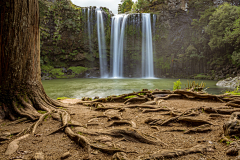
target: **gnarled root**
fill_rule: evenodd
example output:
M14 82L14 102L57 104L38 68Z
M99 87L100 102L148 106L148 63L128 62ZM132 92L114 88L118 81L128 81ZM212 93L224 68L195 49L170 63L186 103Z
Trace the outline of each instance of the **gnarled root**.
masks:
M134 129L136 126L136 124L132 122L124 121L114 121L109 125L107 126L109 127L114 126L125 125L129 125L133 127Z
M191 148L183 149L167 150L163 150L158 153L153 154L149 156L150 157L146 159L159 159L172 158L181 156L189 154L200 153L210 152L214 151L215 147L216 146L206 145L208 146L202 145L199 145L195 146Z
M212 130L211 127L212 126L208 124L204 124L204 125L199 126L192 129L190 129L184 132L184 134L197 133L204 133Z
M125 129L115 129L108 131L103 134L105 134L116 137L122 137L126 139L127 140L134 142L139 142L148 144L157 145L166 145L166 146L168 145L162 142L158 139L157 140L157 137L155 141L151 140L150 140L146 138L138 132L138 131L131 128L127 128Z

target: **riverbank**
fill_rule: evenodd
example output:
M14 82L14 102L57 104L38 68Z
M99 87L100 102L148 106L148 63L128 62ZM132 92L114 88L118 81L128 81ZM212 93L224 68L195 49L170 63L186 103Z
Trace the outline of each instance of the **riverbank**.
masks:
M18 137L17 134L35 123L27 120L17 124L11 124L8 120L1 121L1 136L0 159L11 159L15 158L22 159L31 159L37 153L41 152L45 159L61 159L64 155L68 155L63 159L73 160L80 159L102 159L107 160L116 157L133 160L138 159L168 158L172 158L181 160L186 159L227 159L236 158L237 154L230 156L226 154L232 154L228 149L234 146L234 143L238 143L239 136L224 135L224 130L223 126L228 122L231 114L240 109L229 106L227 102L230 97L218 96L207 96L192 97L200 94L196 93L190 96L188 92L177 92L173 94L168 91L159 91L159 94L147 94L151 92L145 91L144 92L134 93L117 97L102 98L93 102L73 99L65 99L63 102L72 104L65 109L71 116L71 120L70 124L74 124L71 128L74 132L83 136L94 146L88 152L82 148L73 141L62 131L54 132L62 125L61 118L53 115L46 116L42 124L37 128L36 133L20 141L18 149L11 155L6 156L5 153L9 143ZM188 99L178 95L188 95ZM151 95L156 95L153 101ZM5 141L2 141L5 133ZM140 95L136 97L129 96Z

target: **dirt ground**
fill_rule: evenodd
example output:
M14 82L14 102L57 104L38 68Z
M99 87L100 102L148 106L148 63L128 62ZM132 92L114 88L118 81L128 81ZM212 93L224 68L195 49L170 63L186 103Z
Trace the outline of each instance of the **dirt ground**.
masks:
M62 100L63 103L72 103L68 108L64 109L71 114L72 123L81 125L82 127L71 126L74 132L87 137L92 143L109 148L115 148L120 149L125 152L129 160L142 159L155 159L149 157L155 154L164 151L172 150L173 152L177 149L184 149L179 151L175 157L169 159L187 160L221 160L236 159L237 157L226 155L226 150L229 146L229 142L221 142L221 138L223 134L223 124L228 120L230 115L214 116L204 111L203 107L224 108L226 103L212 101L181 99L176 99L162 100L153 106L162 109L151 112L146 111L147 108L141 106L128 108L129 105L122 103L104 103L104 107L110 109L97 109L91 106L76 104L82 100L67 99L69 100ZM62 126L62 123L49 115L38 128L35 135L31 135L27 138L20 141L18 150L12 155L6 156L5 152L10 142L17 138L17 134L33 124L34 122L25 121L17 124L8 125L11 121L5 120L0 122L0 131L1 135L6 132L11 133L6 141L0 141L0 160L19 159L31 160L36 152L42 152L46 160L59 160L65 152L69 152L70 156L64 159L71 160L80 160L84 159L103 160L113 159L113 155L97 149L91 149L91 154L87 155L83 148L74 142L62 131L48 135ZM187 111L194 111L189 117L202 120L197 122L174 120L164 125L160 125L167 120L183 113ZM136 137L125 136L116 129L120 129L134 132L139 134L148 140L139 142ZM197 153L181 154L184 151L196 146L210 146L211 150L202 151ZM189 130L203 125L207 126L207 130L203 131L190 132ZM109 130L119 132L119 136L114 136L107 134ZM237 139L232 138L231 141L237 141ZM113 123L120 121L124 123ZM157 157L156 159L165 159Z

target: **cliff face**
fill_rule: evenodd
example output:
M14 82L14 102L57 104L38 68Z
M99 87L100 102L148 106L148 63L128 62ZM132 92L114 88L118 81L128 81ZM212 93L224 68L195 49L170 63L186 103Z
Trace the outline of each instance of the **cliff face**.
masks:
M227 1L213 0L215 1L205 0L194 0L190 1L186 0L166 0L153 2L148 11L148 12L153 13L152 18L153 46L155 76L158 77L185 78L208 79L214 79L216 80L228 77L233 77L240 73L240 67L233 64L231 58L227 55L226 50L211 50L207 40L209 38L205 33L204 27L194 29L192 23L194 19L198 20L203 12L211 6L217 7ZM125 77L137 76L139 77L141 69L141 55L139 54L141 51L141 25L139 28L133 27L135 22L140 20L139 14L130 16L126 31L127 33L125 53L125 65L129 66L125 68ZM238 5L239 1L229 1L230 4Z
M61 78L84 77L85 73L84 72L88 71L93 76L99 76L99 62L98 51L97 28L96 7L84 8L78 7L72 4L71 0L54 0L56 1L39 0L40 7L41 35L41 59L42 77L47 78ZM105 26L106 40L107 46L109 46L110 40L110 24L111 12L106 8L102 8L103 14L103 18ZM88 35L88 29L92 33ZM110 49L105 49L108 51Z
M191 25L194 19L199 19L201 13L210 6L217 6L224 2L217 0L213 1L207 0L194 0L190 1L184 0L155 0L148 10L151 12L153 39L154 69L156 77L189 78L220 79L230 76L234 76L238 74L240 68L232 64L229 59L211 56L211 50L209 46L196 42L200 35L204 33L203 27L197 30ZM98 45L95 7L85 8L78 7L72 4L71 1L61 0L57 0L53 3L46 0L39 0L40 4L41 20L41 55L42 75L43 79L48 77L57 78L87 77L86 75L97 77L99 76L99 68ZM124 77L141 77L141 49L142 41L141 18L141 14L129 15L125 33L124 62ZM111 19L112 13L106 8L102 8L105 27L106 41L106 46L105 50L108 56L108 68L111 73L110 59L111 61L110 48L111 24ZM238 4L238 1L231 1L232 4Z

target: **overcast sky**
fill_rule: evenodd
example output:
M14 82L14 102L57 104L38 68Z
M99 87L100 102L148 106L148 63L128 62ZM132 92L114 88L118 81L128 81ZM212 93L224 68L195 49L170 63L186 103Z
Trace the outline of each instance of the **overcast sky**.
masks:
M93 6L97 6L101 7L100 6L109 8L114 14L118 14L118 3L119 5L121 0L72 0L73 3L78 6L83 7ZM133 0L134 2L137 0Z

